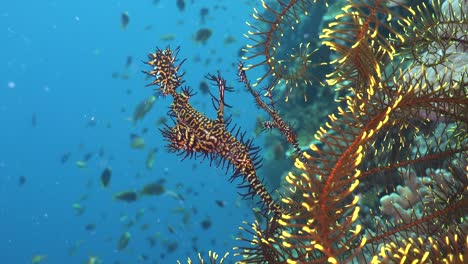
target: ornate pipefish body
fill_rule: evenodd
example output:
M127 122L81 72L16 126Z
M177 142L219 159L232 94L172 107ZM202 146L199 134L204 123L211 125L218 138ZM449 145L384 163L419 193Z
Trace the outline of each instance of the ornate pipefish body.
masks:
M246 75L244 65L241 61L238 66L238 74L240 82L242 82L248 90L254 97L257 106L266 111L271 118L271 121L266 121L262 123L264 129L266 130L277 129L293 147L295 151L299 156L302 160L301 150L298 142L297 137L293 130L291 126L282 119L276 110L275 107L271 92L267 89L266 94L270 101L269 105L262 100L260 94L253 89Z
M233 135L227 127L231 121L224 119L224 92L230 90L220 75L210 75L206 77L217 85L219 92L219 98L212 98L217 104L217 118L213 120L208 118L190 105L189 100L192 94L189 88L182 88L181 94L175 90L183 83L182 78L183 74L179 74L180 67L183 62L176 66L178 49L173 51L167 48L163 50L156 49L156 53L149 53L149 63L153 68L150 72L144 72L156 79L150 84L159 86L159 92L163 95L170 95L174 98L170 108L169 114L175 121L175 125L171 127L167 125L161 130L163 135L169 142L168 149L173 152L177 152L185 157L196 157L200 156L216 162L218 166L227 164L228 170L231 166L234 170L231 181L239 176L243 176L243 182L247 181L248 185L240 185L240 187L247 187L248 191L243 197L253 197L256 193L262 201L266 209L276 215L281 214L282 209L273 199L256 175L256 170L260 162L257 154L260 148L253 146L252 140L244 140L245 134L238 131ZM240 136L240 140L236 137Z

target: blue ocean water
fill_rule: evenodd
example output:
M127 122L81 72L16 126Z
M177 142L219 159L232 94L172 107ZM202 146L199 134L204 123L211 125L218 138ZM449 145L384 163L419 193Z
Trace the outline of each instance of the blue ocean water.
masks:
M47 256L39 263L87 263L91 255L97 257L104 263L171 263L214 250L221 254L230 250L229 264L237 258L232 255L232 247L239 244L235 239L243 220L252 221L251 202L241 200L235 183L229 183L230 173L198 160L180 161L181 157L168 153L155 121L166 116L170 98L158 97L152 110L135 125L130 121L135 107L152 94L152 88L144 86L150 82L141 71L150 69L143 62L156 47L181 47L179 58L188 58L183 67L186 84L197 90L205 75L219 71L236 90L226 95L226 101L232 106L233 122L240 125L253 138L256 108L251 98L237 81L236 68L239 50L247 41L242 35L248 31L245 20L251 20L252 9L258 1L239 1L185 0L185 10L179 10L174 0L110 1L49 1L16 0L3 2L0 11L1 50L0 85L0 263L30 263L33 256ZM121 191L136 190L159 179L165 179L166 194L141 198L130 204L114 200L113 195ZM194 106L211 117L215 116L210 97L199 92L192 100ZM214 32L205 44L194 41L193 36L199 28L209 28ZM130 134L138 134L144 138L146 146L143 150L130 148ZM102 171L108 167L113 170L109 188L101 188L99 180ZM152 171L144 166L149 149L158 148ZM116 250L118 240L125 231L131 234L128 246L120 251ZM209 10L205 23L201 24L200 11L203 7ZM129 23L124 29L120 17L128 13ZM78 167L75 162L88 159L85 169ZM77 215L74 204L83 207L82 215ZM223 43L228 36L236 38L233 44ZM202 228L203 221L212 223L210 227ZM256 138L256 144L262 146L262 138ZM85 230L89 224L96 226L93 230ZM152 247L148 237L156 239ZM173 40L163 40L170 34ZM150 129L147 133L141 133L144 128ZM216 201L224 203L224 207L219 206ZM133 62L127 64L129 55Z

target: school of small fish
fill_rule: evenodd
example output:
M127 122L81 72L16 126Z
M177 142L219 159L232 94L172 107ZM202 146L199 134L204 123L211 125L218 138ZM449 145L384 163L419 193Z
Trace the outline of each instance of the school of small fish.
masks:
M59 164L74 171L80 177L84 177L83 192L70 206L70 211L82 224L80 228L83 236L70 243L67 255L73 257L83 252L88 257L80 263L92 264L111 263L118 264L118 254L134 255L134 263L164 263L168 256L177 252L183 248L180 242L181 235L196 228L205 231L212 229L214 224L211 215L201 215L198 208L191 200L205 190L205 184L199 187L187 186L181 180L174 180L169 170L158 158L166 153L161 152L154 141L155 134L146 133L155 129L148 127L149 114L161 100L156 94L140 100L133 100L134 90L129 88L122 92L129 97L128 104L122 105L115 109L118 114L127 116L121 119L128 129L124 133L123 141L115 146L90 146L81 142L76 149L64 150L57 159ZM194 46L206 47L219 32L214 31L212 27L216 22L212 15L218 12L228 13L228 8L219 1L209 6L195 5L196 0L175 0L175 7L179 14L174 20L175 28L159 28L158 24L148 24L139 29L153 35L152 31L163 30L156 35L159 42L171 43L179 41L185 37L177 27L190 26L190 36ZM107 232L105 227L110 223L104 207L102 212L96 212L95 203L102 202L95 197L103 194L108 198L107 202L113 203L121 210L120 217L114 221L121 225L120 234L109 233L103 243L110 243L115 250L117 258L113 262L104 258L97 252L86 249L87 241L92 240L97 233ZM127 55L121 57L122 66L113 70L110 77L115 81L127 81L137 76L142 68L133 61L140 61L139 54ZM122 127L114 122L102 120L97 114L86 114L82 125L84 129L104 128L110 133L115 133L114 127ZM134 12L123 10L114 17L120 20L116 26L123 35L136 29L137 25L133 20ZM213 60L216 51L212 49L204 53L197 54L192 60L203 68L214 62L218 64L224 59L221 53L217 59ZM169 213L176 218L181 222L161 222L159 203L174 204ZM29 257L32 264L54 263L48 252L40 252ZM127 166L119 157L117 149L123 148L132 153L135 158L129 161ZM40 128L42 119L38 112L28 116L31 128L36 129ZM211 207L217 210L225 210L232 206L240 207L238 203L232 205L222 200L215 200ZM135 247L135 240L146 242L149 248L159 248L156 256L150 251L144 252ZM235 36L223 32L220 38L223 45L234 45L238 42ZM199 251L201 238L193 236L187 241L194 252ZM210 95L210 88L206 80L200 80L198 89L204 95ZM17 178L17 183L20 188L26 188L29 184L27 175L22 175ZM156 128L167 122L165 116L155 115L158 119L152 122ZM190 12L199 17L195 22L183 20ZM157 8L163 8L165 3L159 0L151 0L152 4ZM133 176L128 174L127 167L140 168ZM212 245L227 242L219 240L214 236L211 240ZM132 182L126 188L121 182ZM142 201L146 205L150 202L155 206L142 206ZM196 173L197 163L192 168ZM99 54L101 50L95 50L95 55ZM139 208L136 213L132 213L135 208ZM117 131L122 135L122 130Z

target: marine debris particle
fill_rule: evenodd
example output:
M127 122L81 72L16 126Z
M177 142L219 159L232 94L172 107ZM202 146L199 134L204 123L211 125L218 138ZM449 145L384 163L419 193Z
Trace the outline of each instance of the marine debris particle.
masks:
M155 121L156 126L157 126L167 123L167 118L163 116L163 117L158 118L156 122Z
M125 191L117 193L112 197L116 200L118 200L128 202L128 203L136 201L138 197L137 193L134 191Z
M64 153L60 158L60 162L63 164L66 163L69 159L71 155L71 153L70 152L66 152L68 153Z
M212 30L207 28L201 28L203 29L199 29L195 34L194 39L196 42L201 42L202 44L206 44L206 41L210 38L212 34Z
M224 208L225 204L225 202L220 200L217 200L215 201L218 206L222 208Z
M128 56L126 62L125 67L128 68L131 66L132 62L133 61L132 56Z
M235 37L231 35L227 36L224 40L224 45L232 44L233 43L237 41Z
M141 191L141 194L144 195L160 195L164 193L166 191L164 186L161 183L157 182L156 183L152 183L145 185Z
M112 172L110 168L105 168L101 174L100 181L101 179L101 185L106 188L109 186L110 181Z
M103 263L100 258L99 258L95 256L89 256L88 260L87 260L86 264L99 264Z
M145 231L149 229L151 226L150 224L146 223L145 223L141 225L140 228L141 231Z
M156 233L152 235L147 237L147 240L150 247L152 247L156 244L157 240L161 237L161 232L156 232Z
M78 216L82 215L84 213L85 209L82 205L78 203L74 203L72 206L75 211L75 214Z
M186 208L184 207L174 207L176 208L172 208L171 211L172 213L179 214L183 214L186 210Z
M89 189L91 189L93 186L94 185L93 180L91 177L90 180L89 178L86 184L86 187Z
M91 152L87 152L84 156L82 160L86 162L87 162L93 157L93 153Z
M86 161L79 160L81 161L76 161L76 166L79 168L86 168L87 166L87 165Z
M175 234L176 232L175 228L170 224L168 224L167 227L170 234Z
M23 186L26 182L26 180L27 180L25 176L20 176L18 180L18 182L19 186Z
M154 158L157 151L157 148L154 148L150 150L147 156L145 164L147 169L151 171L154 165Z
M175 39L175 35L171 34L165 34L161 36L160 39L162 41L171 41Z
M203 81L200 82L199 87L200 90L202 94L208 94L209 92L209 86L207 82L203 80Z
M100 158L103 158L105 154L104 149L102 146L99 148L98 155Z
M152 95L150 97L144 100L138 104L135 108L133 115L132 120L134 123L139 120L143 119L147 113L151 110L156 100L156 96Z
M165 245L166 247L168 252L171 253L175 251L178 247L178 245L177 241L173 241L173 242L166 243Z
M206 21L206 16L208 15L209 11L209 9L204 7L205 8L201 8L200 11L200 20L201 24L204 24Z
M127 27L129 23L129 18L130 20L128 12L123 12L121 15L121 26L123 29L127 29L125 28Z
M137 149L143 149L145 146L145 140L141 137L135 134L131 134L130 136L131 142L130 144L132 148Z
M135 218L138 222L144 215L146 211L146 209L144 208L142 208L136 213Z
M191 216L192 215L190 211L188 212L184 212L182 220L183 224L188 224L189 221Z
M68 255L71 256L75 255L76 252L83 242L83 240L78 240L69 248L68 253Z
M127 247L131 236L130 232L127 231L123 233L118 241L117 246L117 250L120 251L121 251Z
M212 223L210 219L208 218L204 220L201 223L202 228L205 230L209 229L211 227Z
M33 113L31 119L31 125L32 127L36 127L37 125L37 117L35 113Z
M43 262L47 257L47 255L37 254L39 255L34 255L31 259L31 263L33 263L34 264Z
M183 0L177 0L176 4L178 9L182 12L183 10L184 12L185 6L185 1Z
M90 232L94 231L96 229L96 225L91 223L90 224L86 224L85 226L85 230L89 231Z
M185 201L185 198L180 194L173 191L167 191L166 190L165 195L167 195L172 198L178 201Z

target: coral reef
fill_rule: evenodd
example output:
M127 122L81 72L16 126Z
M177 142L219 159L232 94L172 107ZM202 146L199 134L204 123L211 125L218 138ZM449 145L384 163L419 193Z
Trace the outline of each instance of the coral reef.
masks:
M280 39L289 29L293 30L318 4L310 0L275 1L268 3L262 0L265 14L255 10L254 17L266 26L264 31L261 26L252 25L250 52L249 60L265 55L265 60L248 67L266 66L266 75L259 78L259 82L267 82L266 94L273 93L274 86L286 85L286 98L292 97L299 82L309 87L314 79L307 70L330 72L324 75L327 88L337 90L339 105L335 113L328 113L328 119L316 132L309 151L298 150L300 154L281 186L281 208L290 208L275 214L261 213L260 219L252 223L244 223L240 246L234 249L242 258L241 263L466 263L468 256L468 110L467 54L468 50L467 30L468 26L466 1L433 1L431 5L405 6L402 1L348 1L340 8L335 7L336 16L323 29L317 48L311 49L309 44L298 43L298 54L281 55ZM332 52L330 59L312 60L314 54L324 46ZM252 92L257 101L260 94ZM290 128L283 128L282 135Z
M466 218L468 214L467 143L467 68L452 56L463 57L467 51L466 34L466 14L460 11L466 9L463 2L448 2L443 10L437 1L431 6L408 7L392 1L377 1L372 4L362 1L349 1L322 32L323 44L331 48L335 53L331 62L335 70L327 76L327 84L343 91L346 108L338 107L338 115L331 114L324 128L320 128L315 136L319 144L311 144L312 153L304 155L308 161L295 160L298 171L289 173L284 188L290 192L282 202L304 209L293 215L282 215L281 219L252 224L251 229L245 228L254 238L243 238L254 245L242 251L247 263L333 263L354 262L358 263L379 262L387 263L400 262L463 262L467 252Z

